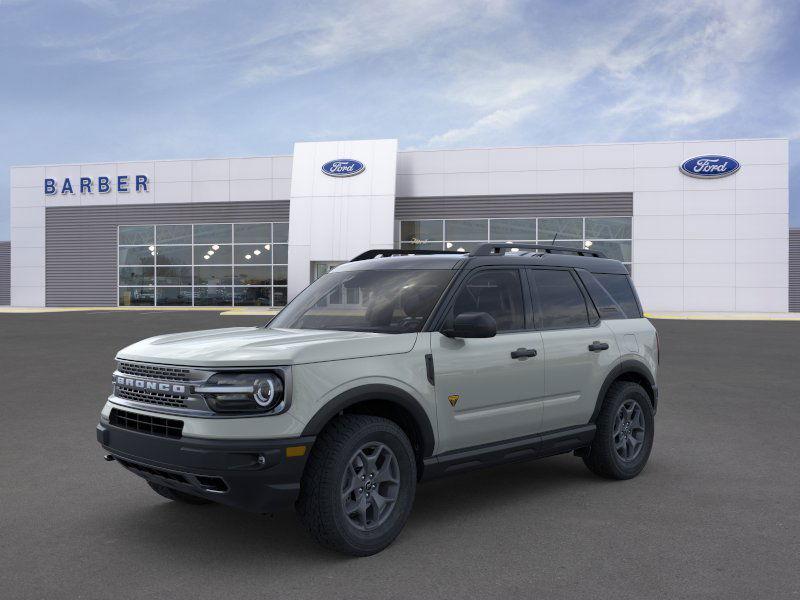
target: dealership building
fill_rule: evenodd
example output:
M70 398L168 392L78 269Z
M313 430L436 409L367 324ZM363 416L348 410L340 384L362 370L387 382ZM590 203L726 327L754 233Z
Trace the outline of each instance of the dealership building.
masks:
M762 139L399 151L397 139L295 143L293 155L241 158L172 160L13 167L11 171L11 243L0 245L0 302L22 307L123 306L282 306L320 274L370 248L439 249L468 251L487 241L549 244L598 250L625 263L633 274L645 311L684 311L787 312L800 309L800 280L789 273L800 269L800 236L788 229L788 140Z

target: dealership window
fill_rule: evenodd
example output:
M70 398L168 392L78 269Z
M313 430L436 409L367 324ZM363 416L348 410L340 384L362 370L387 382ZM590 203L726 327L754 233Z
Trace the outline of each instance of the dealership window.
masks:
M631 245L632 233L632 218L628 216L594 217L580 217L500 218L482 219L436 219L400 220L398 226L399 246L404 249L459 250L468 252L485 242L523 242L559 245L578 249L585 248L601 251L609 257L623 262L630 272L632 259Z
M120 306L284 306L287 300L288 223L225 223L209 224L121 225L118 230L118 297Z

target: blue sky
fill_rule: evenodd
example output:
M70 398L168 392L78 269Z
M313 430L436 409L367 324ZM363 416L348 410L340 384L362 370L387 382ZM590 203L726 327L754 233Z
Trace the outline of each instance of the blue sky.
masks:
M792 224L800 224L800 3L763 0L627 2L477 2L462 0L295 2L167 0L120 3L105 0L59 1L0 0L0 240L8 237L9 165L291 153L293 141L398 137L401 149L749 137L789 137Z

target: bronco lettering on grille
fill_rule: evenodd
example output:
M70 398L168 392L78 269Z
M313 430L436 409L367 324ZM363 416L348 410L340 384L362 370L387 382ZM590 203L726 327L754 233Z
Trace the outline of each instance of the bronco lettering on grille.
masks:
M136 378L121 376L115 376L115 383L120 386L148 391L174 394L181 395L186 395L186 386L181 384L175 384L152 381Z

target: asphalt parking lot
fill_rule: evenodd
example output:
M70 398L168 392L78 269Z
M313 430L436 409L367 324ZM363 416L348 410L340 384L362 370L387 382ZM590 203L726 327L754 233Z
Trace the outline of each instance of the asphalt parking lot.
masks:
M654 450L644 474L628 482L605 482L588 473L579 459L567 456L485 470L421 485L410 522L395 544L381 554L363 559L345 558L317 547L304 533L293 513L262 517L216 506L185 506L167 502L118 465L104 462L93 430L109 386L115 350L133 341L157 333L262 323L266 317L222 317L214 313L99 312L0 316L0 411L0 598L366 598L639 598L794 598L800 596L800 469L797 462L800 425L800 323L655 321L662 338L661 399Z

